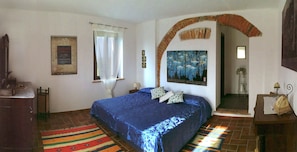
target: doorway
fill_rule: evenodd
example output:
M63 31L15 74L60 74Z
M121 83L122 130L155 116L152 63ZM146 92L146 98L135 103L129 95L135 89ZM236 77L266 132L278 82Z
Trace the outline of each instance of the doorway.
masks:
M227 26L221 26L221 39L220 37L221 45L221 92L220 103L217 108L217 112L225 113L238 114L248 114L248 74L247 76L248 70L248 37L243 34L237 30ZM241 59L237 58L237 46L245 46L245 57ZM241 69L244 69L244 73L240 72Z

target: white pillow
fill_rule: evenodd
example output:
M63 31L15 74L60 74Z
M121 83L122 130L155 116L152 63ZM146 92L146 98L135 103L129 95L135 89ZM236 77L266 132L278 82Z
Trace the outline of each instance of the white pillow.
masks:
M164 95L165 95L165 91L163 87L157 87L159 88L155 88L151 90L151 99L156 99Z
M175 94L171 91L170 91L168 92L163 96L159 98L159 103L161 103L167 100L172 96Z
M167 103L167 104L178 103L184 102L183 97L183 93L181 90L180 92L176 92L173 96L170 97Z

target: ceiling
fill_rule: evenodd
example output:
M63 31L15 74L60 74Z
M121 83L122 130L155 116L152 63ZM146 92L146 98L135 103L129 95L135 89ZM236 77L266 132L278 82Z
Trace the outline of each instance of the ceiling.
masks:
M183 15L200 13L217 12L237 10L256 9L261 9L278 8L280 1L278 0L0 0L0 8L22 9L29 10L48 11L63 12L76 13L94 16L101 16L130 22L134 23L138 23L150 20L166 18Z

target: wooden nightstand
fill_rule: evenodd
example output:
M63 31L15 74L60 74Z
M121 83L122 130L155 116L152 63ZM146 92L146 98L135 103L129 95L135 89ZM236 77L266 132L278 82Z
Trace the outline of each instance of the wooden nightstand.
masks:
M132 89L134 90L129 90L130 95L132 93L134 93L140 90L136 89Z

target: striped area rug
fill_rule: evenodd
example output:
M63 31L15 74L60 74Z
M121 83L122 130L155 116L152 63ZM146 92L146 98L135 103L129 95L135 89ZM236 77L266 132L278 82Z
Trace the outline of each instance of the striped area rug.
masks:
M64 129L44 131L41 132L41 136L44 148L44 152L84 152L88 151L97 152L97 151L104 152L122 152L123 150L109 137L99 128L98 128L96 124L92 124L90 125L82 126Z

